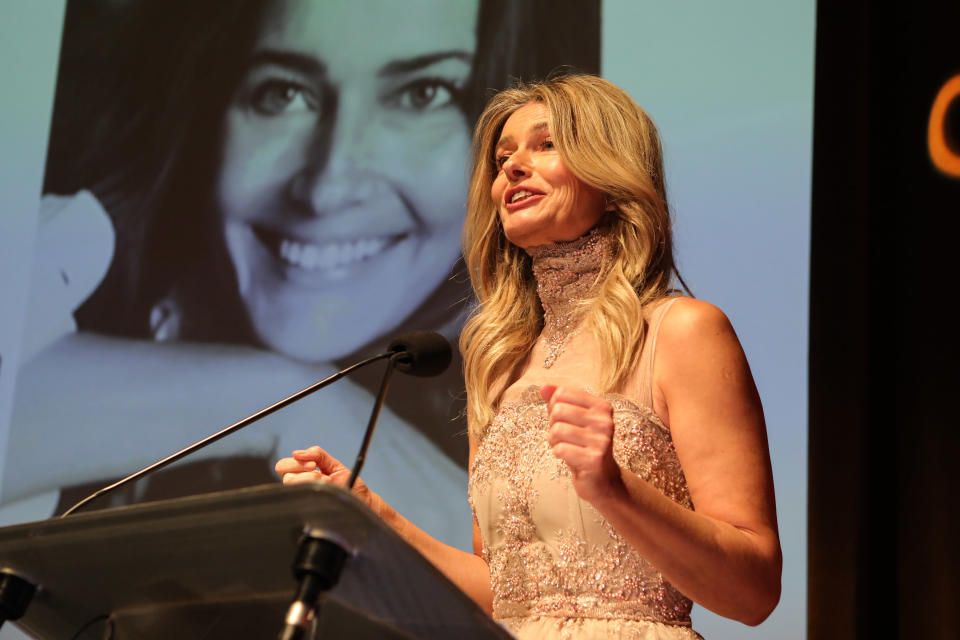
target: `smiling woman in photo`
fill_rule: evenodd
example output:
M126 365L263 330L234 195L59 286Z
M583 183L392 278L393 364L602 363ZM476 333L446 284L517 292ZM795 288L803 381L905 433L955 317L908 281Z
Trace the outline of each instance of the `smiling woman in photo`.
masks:
M362 11L344 4L285 2L270 6L242 78L227 107L223 125L222 161L216 176L214 198L240 301L251 325L251 339L281 353L303 360L335 360L389 333L445 280L458 257L466 179L463 163L469 148L469 132L462 105L475 57L475 2L385 4ZM357 34L363 34L363 52L357 52ZM178 310L184 314L198 311L194 305Z
M561 64L596 71L599 57L599 7L576 2L553 4L546 18L540 2L439 1L347 3L300 0L243 0L231 3L134 1L68 3L44 193L92 192L110 216L116 237L114 257L106 277L76 314L79 332L60 340L21 367L4 486L4 502L61 486L100 485L103 478L124 474L305 385L411 328L432 328L455 339L466 311L470 288L459 266L470 130L489 94L515 77L542 76ZM345 381L310 400L310 409L293 407L210 450L199 471L176 470L119 500L134 500L252 484L269 478L269 459L284 443L331 432L324 440L354 449L372 399L362 384ZM462 380L456 369L432 388L397 379L378 439L395 450L383 473L424 483L423 503L464 492L465 426L449 422L463 409ZM423 449L438 459L417 476L410 461ZM534 20L545 28L543 39L528 35Z

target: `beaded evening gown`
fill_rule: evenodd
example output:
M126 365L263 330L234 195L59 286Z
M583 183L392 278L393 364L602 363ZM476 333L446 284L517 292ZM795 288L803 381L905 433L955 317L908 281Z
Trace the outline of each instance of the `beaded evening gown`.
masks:
M700 638L690 627L691 602L664 579L657 569L636 553L595 509L576 495L567 465L554 456L546 440L548 421L545 401L540 398L538 386L530 386L502 402L495 418L479 436L469 482L469 497L483 540L483 554L489 564L494 597L492 615L519 638L619 638L627 640L675 640ZM618 464L642 477L680 505L694 507L667 427L652 410L651 376L657 329L672 301L667 301L653 311L640 363L639 402L614 393L604 397L613 404L615 428L614 454Z

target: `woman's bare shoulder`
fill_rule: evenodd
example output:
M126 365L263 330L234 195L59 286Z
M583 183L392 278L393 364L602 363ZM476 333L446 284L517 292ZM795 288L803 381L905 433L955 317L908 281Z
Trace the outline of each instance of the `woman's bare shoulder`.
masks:
M704 364L717 364L718 358L726 361L740 349L729 320L721 309L707 301L685 296L666 297L648 304L644 315L648 323L661 314L659 325L656 329L656 341L652 380L653 408L665 423L670 424L665 390L678 382L682 383L689 378L692 370L700 369ZM727 345L718 350L719 345Z
M714 335L719 331L732 331L732 325L726 314L717 306L704 300L690 297L664 298L654 304L650 314L654 313L661 305L670 304L670 308L666 312L661 322L659 335L663 338L687 339Z
M682 297L675 300L662 319L657 338L657 358L662 374L671 369L693 367L698 368L704 365L721 365L743 359L743 352L729 318L719 307L707 301L686 297Z

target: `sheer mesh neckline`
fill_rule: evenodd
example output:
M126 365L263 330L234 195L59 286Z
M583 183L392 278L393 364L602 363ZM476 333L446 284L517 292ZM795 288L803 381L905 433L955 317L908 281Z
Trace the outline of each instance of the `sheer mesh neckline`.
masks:
M561 354L568 341L578 332L588 303L595 295L600 284L604 266L611 261L613 253L612 233L607 225L598 225L583 236L572 241L544 245L526 249L532 259L532 271L537 284L537 291L544 313L544 324L540 338L544 344L546 353L543 367L548 369Z

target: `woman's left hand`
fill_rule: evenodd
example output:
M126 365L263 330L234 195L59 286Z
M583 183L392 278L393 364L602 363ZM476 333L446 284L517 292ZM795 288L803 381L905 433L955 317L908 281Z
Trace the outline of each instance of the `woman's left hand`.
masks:
M613 455L614 424L612 407L609 402L582 390L559 387L547 384L541 387L541 396L547 402L550 425L547 438L554 454L566 463L572 472L574 488L580 498L592 503L625 490L620 468Z

